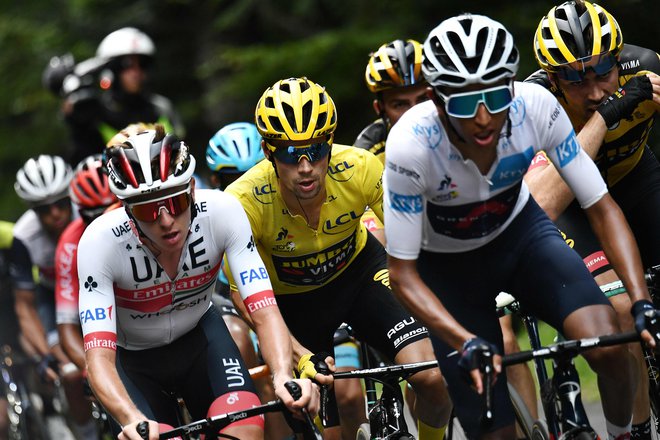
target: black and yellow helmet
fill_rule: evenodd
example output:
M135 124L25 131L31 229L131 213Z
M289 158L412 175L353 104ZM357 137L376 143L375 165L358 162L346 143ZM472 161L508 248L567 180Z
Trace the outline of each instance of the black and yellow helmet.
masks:
M549 12L540 22L534 37L534 50L535 56L541 68L549 72L554 72L559 67L602 54L609 53L616 57L621 51L623 47L622 33L616 20L601 6L582 0L573 0L552 8Z
M332 99L322 86L303 77L304 78L291 78L278 81L264 92L256 107L255 114L255 122L260 135L265 139L277 139L297 141L311 139L328 135L334 133L337 122L337 113Z
M420 43L414 40L410 39L406 41L398 39L382 45L377 51L371 54L365 73L365 81L370 91L374 93L389 89L409 86L424 82L424 78L421 71L422 59L422 47Z

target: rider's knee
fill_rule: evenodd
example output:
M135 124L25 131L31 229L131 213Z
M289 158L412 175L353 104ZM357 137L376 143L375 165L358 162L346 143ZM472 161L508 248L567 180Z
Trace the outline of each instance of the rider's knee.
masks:
M599 373L610 372L614 374L618 373L623 374L632 370L634 364L631 353L625 345L614 345L616 346L603 347L585 352L583 355L593 370Z
M364 396L362 387L359 381L347 380L335 382L335 392L337 403L340 413L347 413L355 411L363 411L365 406Z
M443 405L449 403L449 396L445 379L438 367L419 372L409 378L408 381L412 386L416 393L421 399L432 402L436 405Z

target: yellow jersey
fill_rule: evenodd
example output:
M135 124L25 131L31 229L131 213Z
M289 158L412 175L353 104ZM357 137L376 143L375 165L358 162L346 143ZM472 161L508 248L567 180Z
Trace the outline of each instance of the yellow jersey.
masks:
M659 108L652 100L647 100L638 105L630 119L624 119L608 129L601 148L594 159L609 187L614 186L637 165L642 155L652 127L655 121ZM652 50L632 45L626 44L620 55L619 63L620 67L619 86L625 85L632 77L653 72L660 75L660 56ZM524 81L539 83L549 89L563 104L562 93L549 80L546 72L539 70ZM576 133L584 127L576 124L572 120Z
M309 226L303 216L291 214L279 192L278 178L270 161L262 161L253 167L225 190L239 199L246 212L251 224L256 245L271 278L271 282L276 294L303 293L328 283L339 276L352 262L365 245L368 232L360 218L369 207L382 222L383 216L382 162L370 152L358 148L334 144L325 181L326 199L321 209L318 226L315 230Z

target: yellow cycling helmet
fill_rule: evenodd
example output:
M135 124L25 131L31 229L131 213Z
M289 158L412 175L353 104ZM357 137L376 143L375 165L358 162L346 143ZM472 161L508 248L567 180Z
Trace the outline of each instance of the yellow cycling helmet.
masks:
M266 139L278 139L295 141L311 139L333 134L337 123L337 113L332 99L322 86L304 77L302 78L291 78L278 81L264 92L256 107L255 114L256 126L261 136Z
M422 58L422 47L420 43L414 40L410 39L406 41L402 40L395 40L389 43L384 44L375 52L371 54L365 73L365 78L367 86L372 93L376 93L384 90L401 87L405 87L425 82L421 72Z
M548 72L554 72L560 67L596 56L609 53L615 57L619 55L623 47L622 33L616 20L601 6L582 0L575 0L566 2L557 7L553 7L549 12L540 22L534 37L534 52L539 65Z

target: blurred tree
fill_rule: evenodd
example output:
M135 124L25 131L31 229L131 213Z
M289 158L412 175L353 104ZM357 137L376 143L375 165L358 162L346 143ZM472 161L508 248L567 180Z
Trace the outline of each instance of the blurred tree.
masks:
M254 106L264 90L277 80L292 76L306 76L326 87L338 106L339 118L337 142L350 143L361 129L372 120L371 99L363 77L369 53L385 42L398 38L413 38L423 41L430 30L443 19L461 12L483 13L503 22L514 35L521 54L520 79L537 69L531 47L533 34L540 19L554 4L550 1L533 0L528 2L475 0L459 2L381 0L377 2L365 0L28 0L21 2L0 0L0 76L3 80L0 96L0 218L15 220L24 209L13 190L14 173L28 157L44 152L56 154L64 152L69 136L59 115L60 100L41 86L41 75L51 56L71 52L78 62L92 57L100 40L110 32L124 26L135 26L150 34L157 46L156 63L152 83L153 90L169 97L183 117L187 130L187 140L199 158L203 154L207 141L218 128L230 122L253 119ZM655 22L660 13L658 0L611 0L602 4L620 21L625 41L658 50L660 30ZM206 172L201 160L199 170Z

